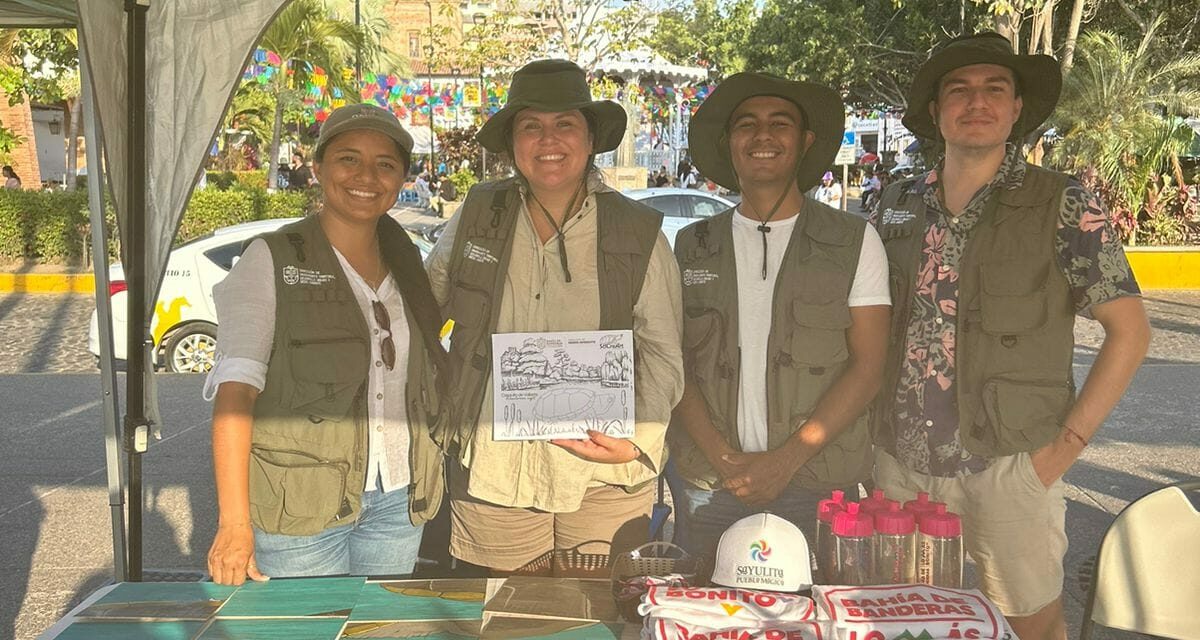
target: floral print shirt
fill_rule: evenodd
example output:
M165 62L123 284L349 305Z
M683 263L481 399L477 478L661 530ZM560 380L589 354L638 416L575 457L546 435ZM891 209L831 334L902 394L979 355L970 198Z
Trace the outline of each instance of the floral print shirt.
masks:
M955 353L959 266L968 239L994 189L1019 189L1024 179L1026 166L1017 146L1009 144L1005 159L995 177L975 194L964 211L956 217L948 215L938 197L938 169L929 172L924 179L914 182L909 192L922 197L926 207L924 242L907 324L904 359L894 397L894 417L897 459L909 469L928 475L946 477L966 475L984 470L991 460L967 452L959 439L955 384ZM1066 186L1060 208L1056 237L1057 263L1067 279L1077 313L1086 313L1090 307L1124 296L1140 294L1113 223L1101 202L1072 178Z

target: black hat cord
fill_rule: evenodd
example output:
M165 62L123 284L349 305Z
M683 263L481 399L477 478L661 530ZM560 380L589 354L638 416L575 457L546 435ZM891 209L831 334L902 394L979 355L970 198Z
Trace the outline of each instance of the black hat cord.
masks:
M529 194L556 232L561 266L564 274L565 282L571 283L572 279L569 269L565 239L565 233L564 229L567 216L573 212L580 192L584 190L587 178L586 172L584 178L575 191L563 214L564 225L557 223L546 207L540 201L533 192L532 188L528 189Z
M797 176L793 170L791 179L765 218L760 220L757 230L761 233L763 253L762 269L761 274L763 281L767 280L768 268L767 249L768 251L767 235L771 230L768 224L779 210L791 189L796 182ZM736 171L734 176L740 190L740 180L737 180ZM743 203L749 205L750 203L743 198Z

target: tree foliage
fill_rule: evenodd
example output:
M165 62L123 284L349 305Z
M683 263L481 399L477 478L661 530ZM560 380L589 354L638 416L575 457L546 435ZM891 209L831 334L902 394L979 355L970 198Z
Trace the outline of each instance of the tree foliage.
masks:
M1078 173L1094 173L1099 183L1107 186L1108 204L1115 217L1129 221L1126 231L1132 231L1132 221L1141 213L1151 185L1169 159L1186 149L1192 138L1192 130L1176 116L1200 115L1200 54L1183 55L1163 64L1154 64L1147 52L1152 45L1159 24L1156 20L1135 47L1124 37L1108 31L1089 31L1080 38L1079 61L1064 83L1063 95L1053 119L1063 138L1055 150L1055 158L1059 165Z
M676 64L706 67L719 76L727 76L746 69L745 49L751 29L755 23L757 11L754 0L733 0L729 2L714 0L697 0L693 2L680 2L668 7L659 13L656 25L648 39L648 45L671 62Z

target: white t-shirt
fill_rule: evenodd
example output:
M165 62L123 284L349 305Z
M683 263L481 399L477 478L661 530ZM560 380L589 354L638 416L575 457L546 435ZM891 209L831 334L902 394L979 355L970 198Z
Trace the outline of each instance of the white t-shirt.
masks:
M842 190L840 184L833 182L827 187L823 185L819 186L816 191L815 196L818 201L835 208L839 208L842 195Z
M746 452L768 451L766 380L768 339L771 328L773 302L776 280L784 254L798 219L797 215L768 223L771 231L767 233L767 278L762 277L763 251L759 222L741 214L740 209L732 218L732 231L738 283L738 337L741 356L737 420L741 449ZM891 304L888 282L888 265L883 245L873 225L866 225L860 256L848 301L850 307Z
M367 404L368 464L364 489L369 492L380 485L385 492L409 486L411 473L409 466L409 432L405 402L409 340L409 328L401 295L390 272L377 290L373 290L335 247L334 252L349 281L357 303L371 332L371 365L369 369ZM217 361L207 377L203 393L206 400L213 400L219 385L228 381L243 382L263 391L274 337L276 306L274 263L265 240L258 239L251 243L225 279L212 288L218 319ZM390 371L382 364L381 343L390 330L396 353L395 367ZM387 310L391 327L379 327L372 309L373 300L379 300Z

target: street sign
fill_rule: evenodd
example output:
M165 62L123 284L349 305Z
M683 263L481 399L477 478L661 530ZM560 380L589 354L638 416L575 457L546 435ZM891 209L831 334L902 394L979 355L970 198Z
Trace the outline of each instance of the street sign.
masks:
M852 130L848 130L843 133L842 142L834 162L835 165L851 165L855 163L856 141L856 133Z

